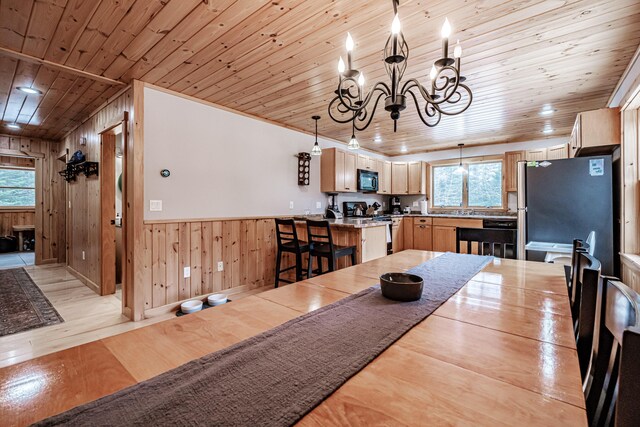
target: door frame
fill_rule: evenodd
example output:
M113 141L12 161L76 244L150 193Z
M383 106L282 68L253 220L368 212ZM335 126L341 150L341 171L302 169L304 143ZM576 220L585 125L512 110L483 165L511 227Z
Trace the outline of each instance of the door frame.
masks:
M126 258L128 218L126 216L126 178L128 127L128 113L124 112L123 116L116 121L112 122L99 133L100 141L100 171L99 175L100 181L100 295L107 295L115 293L116 288L115 277L115 255L116 251L115 240L115 226L112 222L115 218L116 185L115 180L115 157L116 151L114 130L121 125L123 144L123 168L122 197L123 205L121 221L122 239L121 279L122 291L122 313L127 313L126 299L127 295L127 265Z

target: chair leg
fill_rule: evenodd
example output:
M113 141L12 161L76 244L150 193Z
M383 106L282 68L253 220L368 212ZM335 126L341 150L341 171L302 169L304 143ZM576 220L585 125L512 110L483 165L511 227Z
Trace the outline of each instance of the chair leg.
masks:
M310 252L309 255L308 260L307 277L308 279L312 277L312 276L313 257Z
M332 256L328 257L328 271L331 272L335 271L335 267L337 263L335 256Z
M354 250L351 254L351 262L352 266L356 265L356 254Z
M279 284L279 280L281 263L281 257L282 253L279 249L277 252L276 267L276 273L275 284L275 288L278 288Z
M300 252L296 253L296 281L301 281L302 279L302 257Z

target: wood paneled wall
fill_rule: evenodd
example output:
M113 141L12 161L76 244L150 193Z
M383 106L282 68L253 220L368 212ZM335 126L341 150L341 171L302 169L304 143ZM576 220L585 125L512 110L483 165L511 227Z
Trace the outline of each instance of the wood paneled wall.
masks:
M15 225L35 225L35 210L28 210L20 211L16 210L4 211L0 210L0 236L11 235L13 234L13 229L11 228Z
M275 224L273 219L248 219L246 220L234 220L191 222L175 222L144 224L144 259L142 279L144 286L144 310L160 307L187 299L219 291L239 292L274 284L276 255ZM190 267L190 278L184 278L184 267ZM222 261L224 265L223 271L219 272L217 266L218 261Z
M16 167L27 168L35 168L35 159L23 157L24 158L18 157L0 156L0 166Z
M70 206L68 210L68 266L85 284L99 293L101 280L100 213L100 177L94 176L88 178L83 175L79 175L76 181L69 183L68 187ZM111 101L63 139L63 145L71 156L76 150L82 150L88 160L101 162L100 155L101 133L123 120L125 113L133 111L133 99L132 90L128 89ZM128 122L128 135L132 134L132 123ZM80 145L81 138L86 138L86 145ZM134 292L128 292L126 297L131 297Z
M34 216L36 243L35 256L37 264L64 262L66 258L65 231L65 182L57 172L64 166L58 159L61 153L62 146L56 142L33 138L17 137L5 135L0 135L0 155L4 157L33 158L36 170L36 206Z

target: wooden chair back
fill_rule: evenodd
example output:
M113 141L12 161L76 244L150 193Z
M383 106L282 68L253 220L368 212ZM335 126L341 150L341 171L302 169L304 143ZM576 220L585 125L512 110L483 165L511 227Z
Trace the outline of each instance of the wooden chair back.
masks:
M329 222L325 220L306 220L307 227L308 239L310 244L314 247L323 245L324 246L328 245L329 251L333 252L334 246L332 235Z
M599 282L596 313L597 335L594 339L590 367L584 385L589 423L593 426L612 426L623 427L640 425L640 406L637 401L640 394L640 365L637 361L640 357L640 318L639 297L637 293L619 281L604 277Z
M472 242L478 243L478 254L496 256L503 258L507 258L516 259L517 230L508 229L478 228L468 228L458 227L456 230L456 252L460 254L460 242L465 241L467 246L467 253L472 253Z
M601 263L586 252L579 252L576 260L578 268L576 275L575 285L572 290L571 301L571 306L574 325L574 332L581 373L581 377L584 382L590 362L593 342L596 329L596 312L598 288L601 270Z
M574 239L572 247L571 266L565 266L565 272L566 280L568 291L569 296L571 297L571 292L573 284L573 279L578 266L578 254L585 251L584 246L584 241L580 239Z
M285 219L275 218L276 229L277 243L279 249L295 249L297 253L300 249L300 244L297 233L294 219Z

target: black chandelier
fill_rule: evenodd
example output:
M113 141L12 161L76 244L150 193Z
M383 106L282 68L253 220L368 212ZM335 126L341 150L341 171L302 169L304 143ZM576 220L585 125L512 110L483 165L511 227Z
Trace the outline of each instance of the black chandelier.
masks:
M443 46L443 57L436 61L429 72L430 83L427 89L415 78L402 81L409 56L409 49L401 30L397 9L400 0L392 0L394 13L391 31L384 48L384 63L391 85L381 81L374 84L369 92L365 94L365 82L363 73L352 67L352 55L354 44L352 37L348 33L346 42L347 56L347 65L340 56L338 67L339 82L335 97L330 103L328 109L329 115L335 122L344 123L353 122L353 128L361 132L371 124L380 99L384 97L384 107L394 122L394 133L397 129L397 121L400 117L400 112L406 108L407 98L412 98L422 122L429 127L434 127L439 123L443 115L455 115L463 113L472 103L472 93L468 86L462 83L467 79L460 74L462 50L458 41L454 49L454 58L449 57L449 37L451 30L450 24L446 18L442 28ZM425 101L424 107L420 106L418 95Z

